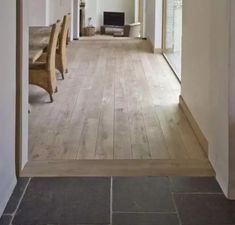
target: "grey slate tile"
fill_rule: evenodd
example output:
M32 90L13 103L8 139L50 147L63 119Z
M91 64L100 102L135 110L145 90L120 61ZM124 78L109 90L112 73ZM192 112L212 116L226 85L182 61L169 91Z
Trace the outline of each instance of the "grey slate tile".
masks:
M15 211L19 203L20 198L21 198L24 191L29 180L29 178L20 178L17 182L17 184L9 201L4 211L4 214L13 214Z
M175 194L175 200L179 213L183 225L230 225L235 224L235 201L230 201L225 198L223 194Z
M113 216L113 225L179 225L179 222L176 214L172 214L146 213L124 213L120 214L118 213L114 213Z
M116 212L175 212L175 210L170 190L169 179L165 177L141 177L123 178L114 178L113 183L113 210Z
M25 195L19 209L13 222L14 225L33 225L56 224L64 225L73 224L110 224L110 178L36 178L31 180Z
M0 219L0 225L10 225L10 224L12 217L9 215L3 215Z
M222 191L215 178L213 177L171 177L169 178L171 182L172 191L178 193L182 192L193 193L197 192L206 193L222 193Z

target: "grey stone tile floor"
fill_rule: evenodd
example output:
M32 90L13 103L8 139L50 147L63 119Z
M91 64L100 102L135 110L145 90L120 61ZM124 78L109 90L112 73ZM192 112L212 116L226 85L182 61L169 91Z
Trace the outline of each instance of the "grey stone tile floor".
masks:
M110 225L108 224L117 225L235 225L235 201L230 201L226 199L215 179L211 177L206 178L178 177L109 177L97 178L23 178L19 179L18 183L0 220L0 225Z

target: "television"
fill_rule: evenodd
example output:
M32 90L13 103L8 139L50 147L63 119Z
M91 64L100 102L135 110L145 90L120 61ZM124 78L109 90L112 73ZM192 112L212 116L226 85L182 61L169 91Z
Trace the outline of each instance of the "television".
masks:
M125 24L125 13L121 12L104 12L104 25L117 26L124 26Z

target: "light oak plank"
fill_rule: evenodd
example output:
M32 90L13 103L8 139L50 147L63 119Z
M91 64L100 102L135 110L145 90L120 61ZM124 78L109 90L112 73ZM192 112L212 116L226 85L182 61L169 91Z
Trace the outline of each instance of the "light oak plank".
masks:
M117 63L120 65L124 65L117 68L117 72L115 75L115 119L114 123L115 128L114 133L114 159L132 159L131 137L130 136L130 128L128 116L128 106L127 93L125 85L126 79L125 66L125 52L122 47L122 44L121 44L117 46L116 53L120 57L117 57Z
M22 177L64 177L101 176L101 177L106 176L190 176L203 177L214 176L215 174L208 161L206 160L190 160L184 161L186 160L73 160L65 161L67 160L45 161L39 161L29 162L24 169L21 174Z
M105 77L102 81L104 85L103 97L102 100L101 107L101 111L99 121L98 134L97 138L96 153L95 158L98 159L113 159L114 155L114 144L113 146L114 140L114 76L115 72L114 68L116 64L115 63L115 58L113 55L113 50L111 46L110 45L108 55L106 63Z
M151 54L148 43L142 40L96 40L72 42L68 47L69 70L65 80L61 81L58 73L58 80L59 92L55 96L54 104L48 104L48 97L44 91L30 86L30 102L32 106L32 111L29 117L29 146L30 168L37 174L46 174L46 170L52 174L56 174L55 170L60 166L65 166L64 169L59 170L57 174L64 175L69 171L73 174L79 174L79 168L82 174L95 174L93 165L98 165L99 170L96 174L116 174L125 175L125 168L128 174L196 174L200 173L207 174L211 172L210 165L185 116L178 106L180 91L180 86L169 67L161 55ZM98 160L87 162L92 169L86 169L84 160ZM129 160L122 164L116 164L115 160ZM99 163L103 162L109 161L103 169ZM116 167L107 172L113 161ZM126 163L133 165L128 169ZM159 162L160 169L154 164ZM152 163L147 160L157 160ZM72 163L71 169L67 164ZM43 170L40 166L46 166ZM50 159L49 167L47 163ZM151 172L152 168L156 172Z

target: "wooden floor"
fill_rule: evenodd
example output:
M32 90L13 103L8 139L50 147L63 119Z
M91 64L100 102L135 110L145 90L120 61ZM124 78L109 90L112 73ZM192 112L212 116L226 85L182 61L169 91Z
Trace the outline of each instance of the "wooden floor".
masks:
M39 164L35 162L54 162L74 160L128 160L169 160L180 162L202 162L206 169L211 168L206 156L196 138L186 118L178 105L180 92L180 85L162 56L151 53L148 42L141 40L94 40L90 41L79 41L69 44L69 73L64 81L58 80L59 91L55 96L55 102L50 104L48 95L38 87L30 87L30 102L32 106L32 111L29 117L29 155L31 166Z

